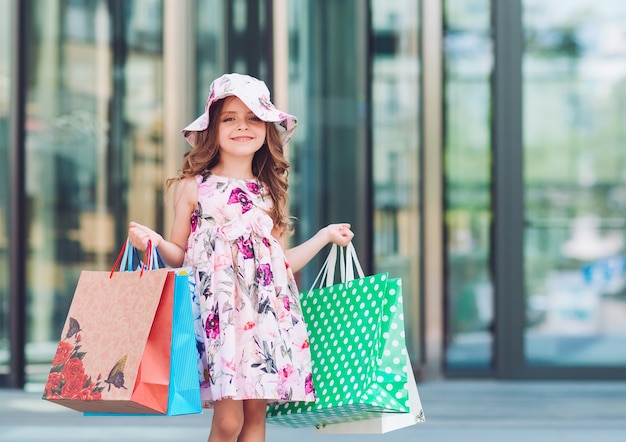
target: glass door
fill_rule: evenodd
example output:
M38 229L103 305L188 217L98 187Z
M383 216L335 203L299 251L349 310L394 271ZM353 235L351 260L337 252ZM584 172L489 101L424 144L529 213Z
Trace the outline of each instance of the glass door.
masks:
M523 333L523 360L526 367L616 367L626 366L626 61L626 2L583 0L564 2L546 2L542 0L524 0L522 4L525 41L523 56L523 176L525 221L523 247L525 322Z

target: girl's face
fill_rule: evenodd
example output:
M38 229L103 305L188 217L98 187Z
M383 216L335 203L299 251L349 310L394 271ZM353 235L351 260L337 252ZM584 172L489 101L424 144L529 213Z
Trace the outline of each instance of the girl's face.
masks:
M266 123L258 118L238 97L227 97L225 101L219 119L218 133L220 150L220 155L223 160L227 157L253 157L265 142L266 134Z

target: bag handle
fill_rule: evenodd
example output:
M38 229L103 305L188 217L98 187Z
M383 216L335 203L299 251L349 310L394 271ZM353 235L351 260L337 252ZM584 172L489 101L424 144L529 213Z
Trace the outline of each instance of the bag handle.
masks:
M321 286L321 281L327 277L327 269L332 257L333 263L333 267L336 260L336 246L334 243L321 268L313 282L308 292L309 293L314 289L320 280L320 288ZM333 257L334 254L334 259Z
M150 249L150 256L146 260L147 264L146 270L152 270L166 267L160 255L156 246L153 246L151 240L148 243L148 249Z
M347 282L355 279L355 268L357 278L363 278L364 274L362 267L358 259L354 246L351 241L346 247L340 247L333 243L326 259L308 292L309 294L315 287L329 287L334 285L337 259L337 249L339 249L340 255L339 259L340 273L340 282ZM319 286L317 285L319 281Z
M111 279L112 278L115 271L118 267L118 264L123 263L119 266L121 271L122 267L126 265L126 261L127 257L126 252L127 249L129 244L129 240L127 238L127 240L123 245L121 250L111 270L109 278Z
M139 266L140 262L139 255L136 249L131 244L129 239L127 239L123 247L123 254L120 265L119 264L120 271L134 271Z
M354 246L351 241L346 247L346 271L347 269L346 280L348 281L356 279L355 276L354 271L356 268L358 278L364 278L365 276Z
M148 240L144 262L143 260L142 264L142 274L144 270L153 270L166 267L158 251L156 246L154 246L151 240Z
M158 252L157 248L153 246L151 241L149 239L147 246L144 261L140 260L138 251L133 247L129 239L127 238L113 266L109 277L112 278L115 270L119 268L120 272L126 272L140 270L140 277L143 276L143 270L152 270L165 267L164 263ZM136 262L138 266L134 266Z

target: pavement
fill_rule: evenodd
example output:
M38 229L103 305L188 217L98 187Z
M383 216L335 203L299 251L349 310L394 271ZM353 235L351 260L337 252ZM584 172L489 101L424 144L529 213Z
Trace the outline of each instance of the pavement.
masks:
M575 382L567 381L497 381L491 380L469 381L446 380L426 382L418 385L426 422L381 435L334 435L318 434L313 428L297 429L268 425L267 442L338 442L375 441L379 442L400 441L457 442L566 442L617 442L626 441L626 382L598 381ZM41 400L41 391L0 390L0 441L13 442L58 441L68 442L72 441L131 442L139 441L200 442L206 441L210 429L211 415L210 410L201 415L169 417L84 417L81 413Z

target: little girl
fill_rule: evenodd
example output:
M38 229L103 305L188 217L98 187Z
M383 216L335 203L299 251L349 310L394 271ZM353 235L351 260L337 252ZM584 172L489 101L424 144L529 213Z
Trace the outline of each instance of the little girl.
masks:
M167 186L177 183L174 200L174 221L169 241L151 229L134 222L130 222L129 237L135 247L145 250L149 239L157 247L164 261L171 267L190 266L193 270L200 307L202 338L200 343L201 391L204 407L213 407L213 421L208 441L265 441L265 414L268 401L315 401L309 343L293 273L299 270L330 242L345 246L354 238L349 224L331 224L297 247L284 250L291 228L287 212L288 166L283 149L297 126L296 117L275 109L265 83L247 75L226 74L212 82L204 113L182 131L193 148L183 156L182 174L168 180Z

